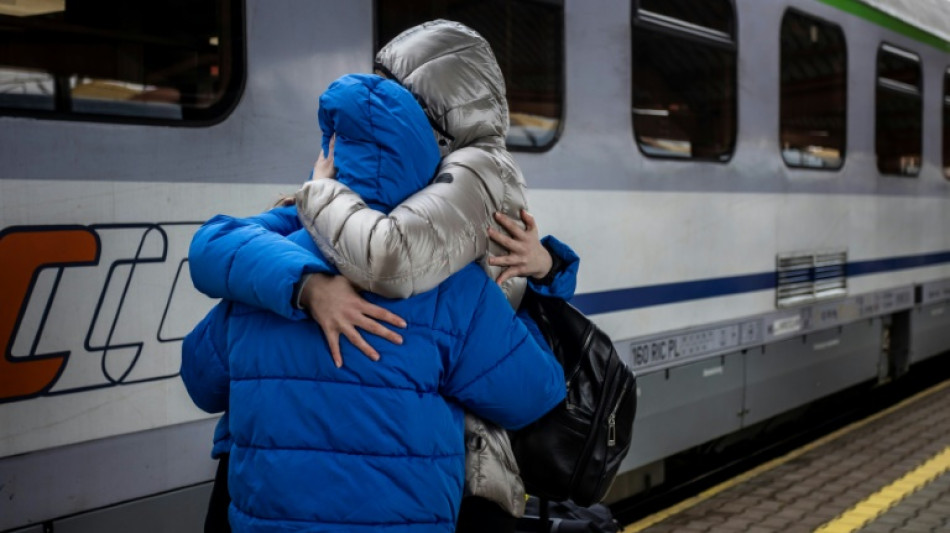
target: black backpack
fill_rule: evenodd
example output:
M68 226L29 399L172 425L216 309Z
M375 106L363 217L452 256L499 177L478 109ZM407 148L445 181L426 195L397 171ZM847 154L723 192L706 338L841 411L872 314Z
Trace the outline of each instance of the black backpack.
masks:
M636 380L633 372L622 362L609 337L578 310L563 300L542 296L527 290L522 306L535 321L564 369L567 386L567 399L538 421L512 434L512 446L527 493L555 501L571 500L582 506L589 506L602 500L610 486L630 445L637 400Z

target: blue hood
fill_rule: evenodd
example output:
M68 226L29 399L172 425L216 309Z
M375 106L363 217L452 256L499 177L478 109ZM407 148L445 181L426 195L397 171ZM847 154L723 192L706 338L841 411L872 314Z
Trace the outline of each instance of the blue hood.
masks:
M440 156L434 133L422 109L410 92L395 82L375 75L363 74L350 74L335 80L320 98L318 116L319 124L323 134L322 147L327 152L331 135L336 134L334 158L338 180L353 190L372 208L387 212L407 198L427 185L438 167Z

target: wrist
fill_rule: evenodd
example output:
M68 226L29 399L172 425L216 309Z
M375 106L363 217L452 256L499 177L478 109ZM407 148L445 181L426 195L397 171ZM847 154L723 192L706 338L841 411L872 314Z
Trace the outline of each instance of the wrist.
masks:
M294 286L294 290L292 298L292 302L295 309L302 310L306 310L303 304L303 300L304 290L307 284L313 275L313 273L308 273L303 275L300 279Z
M553 282L554 279L562 267L563 261L560 257L546 246L543 246L547 254L547 262L548 268L540 275L531 276L535 283L542 285L548 285Z

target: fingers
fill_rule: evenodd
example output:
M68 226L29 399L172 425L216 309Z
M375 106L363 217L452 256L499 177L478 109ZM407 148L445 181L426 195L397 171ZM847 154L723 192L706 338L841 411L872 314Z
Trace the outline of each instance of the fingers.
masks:
M516 277L520 275L520 269L514 268L506 268L496 279L496 284L501 285L506 281L511 278Z
M489 256L488 261L490 266L503 266L508 267L522 264L524 262L519 258L514 256L509 254L510 255L498 256Z
M327 164L329 168L333 168L335 145L336 136L334 133L331 137L328 148L328 153L325 158Z
M343 331L344 336L358 349L373 361L379 361L379 354L366 342L355 328L349 327Z
M339 342L339 338L337 333L336 333L326 335L327 342L328 342L331 354L332 359L336 367L338 368L342 367L342 358L340 352Z
M498 231L493 228L488 228L488 232L490 239L502 246L509 251L513 249L517 241L505 235Z
M515 220L500 212L496 212L494 216L495 220L511 235L516 238L525 231L519 226ZM522 213L526 213L523 210Z
M314 181L324 177L325 160L321 151L321 153L318 159L315 163L310 176L310 180Z
M367 317L363 317L356 326L370 333L380 337L390 342L398 345L402 344L403 338L398 334L390 330L372 318Z
M366 307L361 311L366 315L380 321L385 322L396 327L403 328L407 326L406 321L397 315L381 307L367 303Z
M525 225L525 230L528 232L532 232L536 230L536 220L527 210L523 209L520 211L521 215L521 219Z

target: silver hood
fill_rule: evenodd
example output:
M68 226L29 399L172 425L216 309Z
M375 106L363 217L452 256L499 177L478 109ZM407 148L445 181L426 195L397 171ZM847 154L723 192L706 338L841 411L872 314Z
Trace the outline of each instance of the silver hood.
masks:
M502 143L507 133L509 119L505 85L501 71L488 42L475 31L460 23L444 20L435 20L408 29L389 42L376 56L377 68L409 89L421 102L440 137L440 147L444 154L485 138L494 138Z

